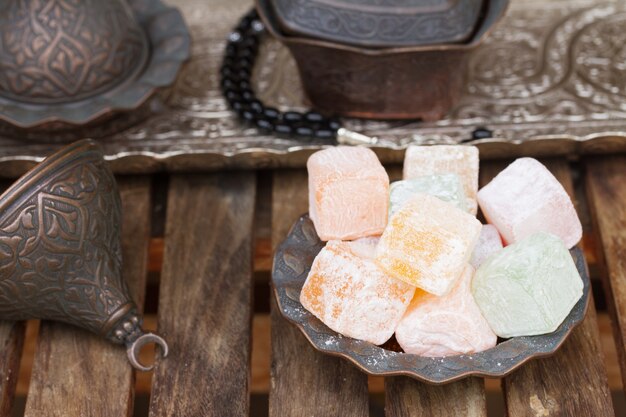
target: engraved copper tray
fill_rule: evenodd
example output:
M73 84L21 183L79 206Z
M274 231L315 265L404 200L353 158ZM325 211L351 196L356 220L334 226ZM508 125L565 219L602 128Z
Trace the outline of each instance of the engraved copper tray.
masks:
M375 150L383 162L401 162L408 143L455 143L469 139L474 128L481 125L493 130L495 138L476 141L483 159L529 155L533 156L602 153L626 151L626 76L622 68L626 55L626 3L615 1L599 3L589 0L518 0L512 2L506 16L487 40L470 58L469 82L458 106L445 119L432 123L408 122L345 121L346 127L385 139ZM229 110L219 91L219 68L226 35L252 4L252 0L214 0L208 8L205 0L172 0L167 3L181 9L192 34L192 60L183 71L171 95L162 101L154 103L151 117L120 133L111 135L95 130L89 136L99 138L114 171L124 173L288 166L304 166L308 156L328 142L315 140L305 141L259 135L255 130L241 125ZM292 108L306 108L295 65L287 50L276 42L267 41L262 48L254 80L261 97L271 104ZM60 145L28 144L18 140L0 137L0 176L15 176L23 173Z
M286 239L279 245L275 254L272 275L274 292L281 314L298 327L314 348L320 352L344 358L365 373L380 376L407 376L432 384L444 384L472 376L501 378L509 374L531 359L549 356L557 351L564 342L574 327L581 323L586 313L590 295L590 284L583 252L579 247L570 250L584 285L583 295L563 322L555 332L543 335L511 338L486 351L468 355L460 355L443 358L430 358L402 352L391 341L380 347L367 342L342 336L330 329L303 307L299 301L300 293L314 259L324 245L319 239L308 215L304 215L295 223Z

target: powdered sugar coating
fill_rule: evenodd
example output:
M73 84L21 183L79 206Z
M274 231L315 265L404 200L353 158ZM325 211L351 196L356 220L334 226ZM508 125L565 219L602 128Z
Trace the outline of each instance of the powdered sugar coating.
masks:
M582 236L582 227L574 206L565 189L543 164L532 158L519 158L502 171L487 185L478 192L478 200L482 211L488 221L496 227L507 244L514 243L540 231L551 233L561 238L567 247L571 248L578 243Z
M408 147L405 156L403 172L403 179L411 179L426 175L453 173L458 175L462 182L469 212L476 215L477 211L477 206L476 197L478 189L479 157L479 149L473 146L451 145L419 146L414 145Z
M454 174L440 174L417 177L413 179L393 182L390 186L390 217L408 201L417 194L428 194L450 203L462 210L467 212L467 204L461 181L458 175Z
M449 292L467 264L478 238L482 225L475 217L435 197L423 194L418 194L393 215L383 234L376 250L376 263L390 275L433 294L441 296Z
M396 330L396 339L405 352L430 357L439 357L480 352L495 346L497 341L497 337L490 328L475 302L470 290L474 269L468 264L461 277L453 288L446 296L440 297L418 290Z
M388 210L389 178L374 152L368 148L340 146L330 148L314 153L307 162L309 185L309 213L321 240L350 240L373 235L380 235L387 224Z
M393 334L415 291L415 287L389 276L377 267L371 258L378 239L361 239L354 242L329 241L315 259L300 296L300 301L303 306L333 330L346 336L370 342L377 345L385 343Z
M488 224L482 226L478 241L475 247L471 258L470 263L474 268L478 268L487 259L494 254L502 250L503 246L501 238L495 226Z
M559 238L548 233L539 232L506 247L497 254L491 257L477 270L472 283L472 293L481 311L495 333L501 337L529 336L550 333L556 330L567 316L583 294L583 283L570 253Z

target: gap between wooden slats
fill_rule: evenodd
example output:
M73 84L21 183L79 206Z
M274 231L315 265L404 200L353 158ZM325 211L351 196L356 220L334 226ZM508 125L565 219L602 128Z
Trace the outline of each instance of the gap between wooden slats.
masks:
M116 417L132 415L134 377L123 347L114 345L95 335L63 324L43 322L37 343L32 376L26 404L25 417L58 416L107 416ZM140 307L144 304L150 222L150 177L131 177L118 180L123 206L122 240L123 244L123 274L128 283L132 295Z
M278 310L272 293L271 316L272 350L271 382L269 399L270 405L269 416L274 417L323 416L328 417L368 416L368 402L367 377L344 360L316 352L297 328L282 317ZM281 170L274 173L273 184L272 223L272 243L273 249L282 241L297 218L308 211L307 175L305 170Z
M227 172L212 175L175 175L170 180L166 224L165 245L158 314L158 330L170 343L170 357L158 361L153 378L150 416L217 416L249 416L250 335L251 331L252 232L256 184L255 172Z
M599 236L601 243L601 249L599 250L601 275L607 294L607 305L612 318L613 329L623 381L626 381L626 261L626 155L589 158L586 162L586 190L596 232Z
M592 298L587 315L582 324L573 331L569 338L555 355L548 358L529 361L509 377L505 378L503 386L509 417L525 416L532 417L539 415L547 416L551 415L610 416L614 414L607 377L603 362L595 307ZM542 161L564 186L570 196L574 195L570 167L564 159ZM499 172L506 167L507 162L500 162L483 164L481 172L481 185L485 185Z

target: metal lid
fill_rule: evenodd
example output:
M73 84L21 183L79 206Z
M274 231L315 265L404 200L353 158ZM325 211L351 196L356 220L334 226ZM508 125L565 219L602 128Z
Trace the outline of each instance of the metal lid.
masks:
M40 2L35 0L7 1L0 10L0 36L4 40L0 45L0 53L4 61L4 67L0 74L0 95L7 98L35 104L62 103L81 100L111 89L122 81L134 75L146 62L149 52L147 39L134 17L131 9L124 1L118 0L107 1L85 0L62 6L53 2Z
M268 0L274 9L282 30L287 34L322 39L340 43L372 47L390 47L458 43L462 43L470 39L479 21L484 0Z
M159 88L172 85L182 64L189 56L190 35L180 12L163 4L161 0L77 0L68 2L27 0L10 0L0 3L0 130L28 129L28 135L35 132L58 132L101 122L114 114L136 110L148 100ZM24 139L23 132L9 133Z

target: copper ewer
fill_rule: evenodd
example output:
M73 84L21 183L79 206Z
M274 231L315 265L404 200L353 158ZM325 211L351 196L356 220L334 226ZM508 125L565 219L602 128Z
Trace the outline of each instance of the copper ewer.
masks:
M155 343L162 347L164 357L168 350L166 342L156 335L141 330L142 318L121 275L122 262L120 233L121 217L121 203L115 180L104 159L101 149L92 140L84 140L68 146L46 159L22 177L0 197L0 320L44 319L64 322L86 329L101 336L114 343L126 345L129 360L134 367L141 370L152 369L139 363L137 357L139 349L147 343Z
M289 48L296 61L306 94L316 109L323 112L352 117L387 119L411 119L420 118L427 121L439 120L459 101L466 82L466 65L469 55L483 40L505 13L509 0L486 0L484 14L469 42L380 48L367 48L310 37L291 36L282 31L271 0L256 0L257 9L269 32Z

